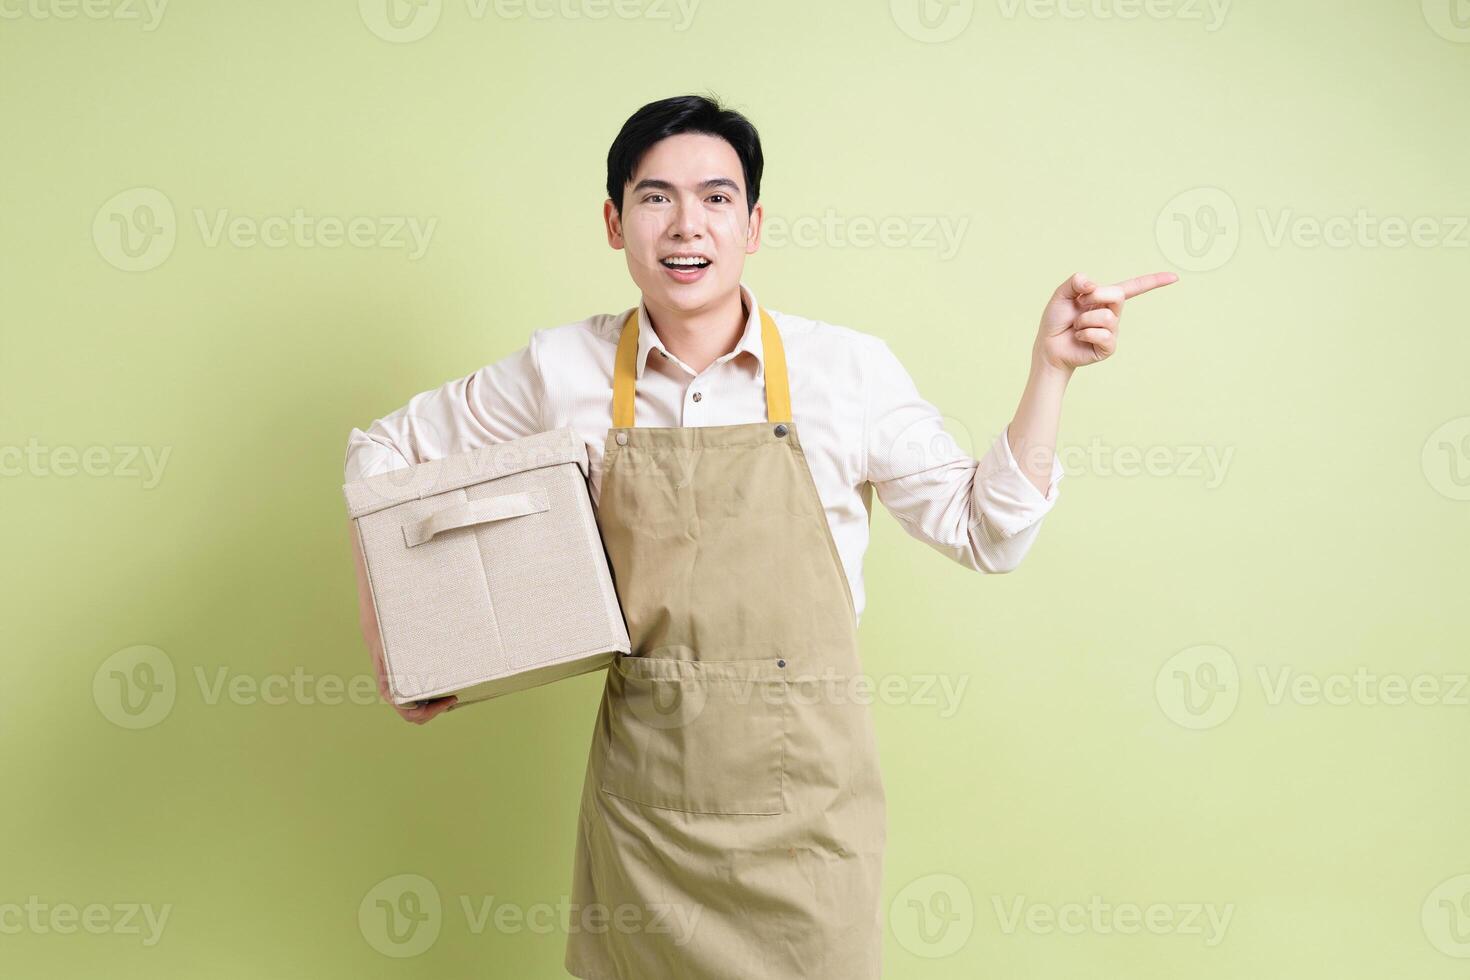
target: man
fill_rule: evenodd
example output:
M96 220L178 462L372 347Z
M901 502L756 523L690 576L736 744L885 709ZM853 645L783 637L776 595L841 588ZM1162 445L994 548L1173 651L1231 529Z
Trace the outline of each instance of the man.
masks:
M1054 452L1063 391L1074 369L1112 354L1124 300L1177 279L1166 272L1104 287L1076 274L1058 288L1044 309L1024 393L1013 419L979 462L946 442L941 420L883 340L852 329L766 309L742 280L745 257L760 247L762 157L758 133L743 115L690 95L647 104L626 122L609 151L604 226L642 295L636 309L536 331L525 348L470 375L414 397L407 406L349 435L347 480L567 425L582 434L590 452L592 496L633 647L609 667L584 777L571 897L574 915L594 908L567 937L566 967L584 980L878 977L881 957L880 895L886 809L870 714L862 700L840 696L861 669L857 645L872 491L912 535L973 570L1001 574L1018 566L1055 501L1062 470ZM382 679L381 650L358 554L364 628ZM397 710L421 724L457 703L450 697Z

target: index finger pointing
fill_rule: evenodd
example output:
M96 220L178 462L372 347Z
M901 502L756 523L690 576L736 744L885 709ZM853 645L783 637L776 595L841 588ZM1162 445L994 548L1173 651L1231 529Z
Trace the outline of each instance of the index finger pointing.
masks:
M1117 283L1123 290L1125 298L1131 298L1159 287L1171 284L1178 281L1179 276L1168 272L1160 272L1134 278Z

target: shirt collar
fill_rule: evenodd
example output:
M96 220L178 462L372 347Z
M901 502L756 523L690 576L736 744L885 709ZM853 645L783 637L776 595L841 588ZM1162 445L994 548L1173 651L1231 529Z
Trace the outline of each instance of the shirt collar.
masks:
M754 292L743 282L739 286L744 298L748 315L743 333L733 350L727 355L723 355L723 359L732 360L742 351L750 352L756 360L756 381L764 381L764 364L760 308ZM654 349L673 357L651 326L651 322L645 302L640 299L638 311L639 323L638 352L636 362L636 378L641 379L650 354Z

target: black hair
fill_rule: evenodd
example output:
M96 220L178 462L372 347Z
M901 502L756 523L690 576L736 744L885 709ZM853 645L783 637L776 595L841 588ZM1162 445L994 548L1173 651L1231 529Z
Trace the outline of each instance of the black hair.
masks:
M752 123L739 112L723 107L716 96L687 95L669 98L644 105L625 122L611 146L607 158L607 193L620 215L623 191L647 150L662 139L682 133L700 133L723 138L733 147L742 164L748 211L752 211L758 200L763 167L763 157L759 135Z

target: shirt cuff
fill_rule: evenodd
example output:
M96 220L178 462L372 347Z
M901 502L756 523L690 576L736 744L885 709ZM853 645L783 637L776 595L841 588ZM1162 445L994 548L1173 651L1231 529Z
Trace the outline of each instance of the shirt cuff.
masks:
M976 480L976 503L982 513L1004 538L1011 537L1041 520L1054 506L1059 495L1059 483L1064 474L1059 458L1053 452L1049 488L1044 496L1021 469L1013 454L1004 429L979 464Z

